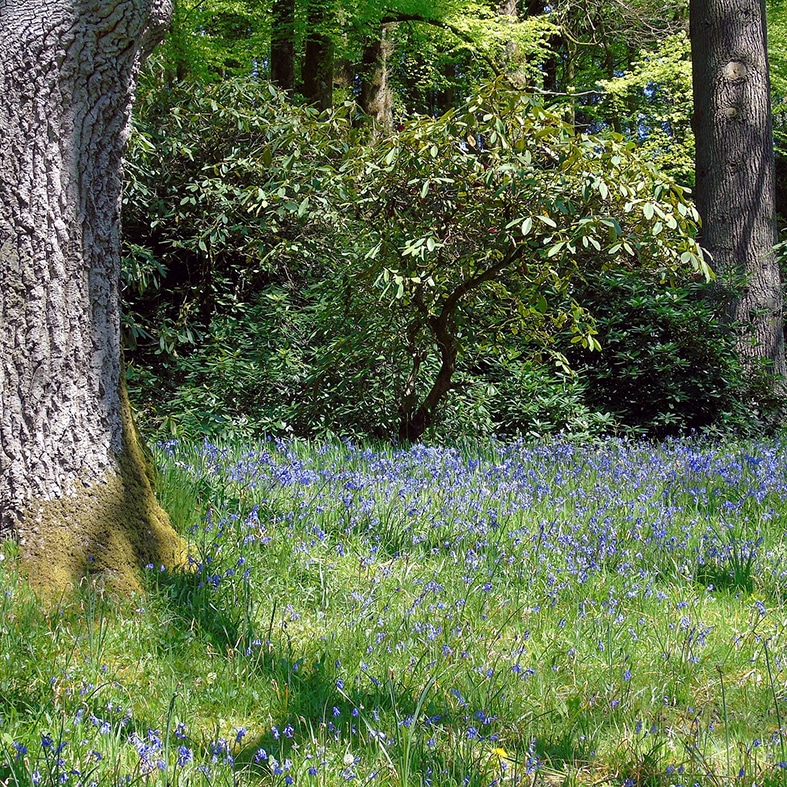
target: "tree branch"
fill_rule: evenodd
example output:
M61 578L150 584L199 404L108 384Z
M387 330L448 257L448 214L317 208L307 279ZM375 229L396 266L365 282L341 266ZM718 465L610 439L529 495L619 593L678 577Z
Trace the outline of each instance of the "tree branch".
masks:
M417 14L407 14L389 11L388 10L381 20L381 25L392 23L419 23L433 26L448 32L474 47L474 54L482 59L491 69L496 77L502 77L510 87L515 87L509 76L487 55L476 48L477 42L467 33L446 20L434 19Z

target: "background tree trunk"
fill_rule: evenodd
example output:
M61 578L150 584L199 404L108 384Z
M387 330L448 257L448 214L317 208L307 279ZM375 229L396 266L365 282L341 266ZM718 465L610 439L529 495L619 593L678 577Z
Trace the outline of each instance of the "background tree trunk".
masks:
M315 105L318 109L330 109L333 105L333 42L328 30L328 26L333 10L322 0L310 0L306 22L308 30L301 69L301 78L303 82L303 94L308 102Z
M103 571L115 586L134 586L139 563L171 561L179 551L178 539L155 499L143 445L135 431L122 381L119 296L119 228L122 164L137 73L141 60L164 33L170 10L159 0L0 0L0 532L19 539L24 564L33 583L43 588L60 589L87 570Z
M504 72L512 84L522 89L526 88L528 79L523 67L524 61L514 40L510 39L503 44L502 53L503 58L502 67ZM517 0L499 0L496 11L499 21L504 23L517 24L519 17Z
M321 110L330 109L333 103L333 72L334 48L332 40L327 29L332 10L319 0L313 0L309 3L307 24L309 32L306 39L304 57L301 71L303 88L302 93L307 100Z
M294 61L295 43L295 31L294 27L295 5L295 0L275 0L272 10L271 53L270 65L272 82L283 90L293 91L295 83Z
M779 267L773 249L776 238L774 163L764 1L760 0L691 0L690 21L693 69L694 125L696 140L696 200L702 220L702 245L710 254L721 286L729 288L729 319L740 326L738 346L742 361L750 366L765 358L776 375L785 375L782 317L783 305Z
M381 24L379 37L375 37L367 42L363 52L362 65L362 80L359 103L363 111L373 119L378 129L385 133L390 132L393 126L393 95L389 82L388 60L393 51L393 43L390 37L389 24Z

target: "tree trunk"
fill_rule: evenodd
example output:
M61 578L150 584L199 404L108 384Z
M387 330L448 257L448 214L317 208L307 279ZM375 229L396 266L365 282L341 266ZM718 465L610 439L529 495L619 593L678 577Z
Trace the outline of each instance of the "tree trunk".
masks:
M295 5L295 0L274 0L272 12L271 50L270 70L272 82L285 91L292 91L295 85L294 64L294 41L295 31L294 27Z
M117 587L136 587L139 563L170 562L181 552L177 536L154 498L147 458L134 426L122 381L119 308L119 225L123 151L127 138L136 77L142 59L164 32L170 10L159 0L0 0L0 532L19 540L23 563L32 582L44 591L61 589L87 571L100 571Z
M509 39L504 41L502 46L503 70L511 83L520 89L525 89L528 84L528 78L524 67L526 59L521 54L515 40ZM499 0L497 7L497 15L501 23L516 24L519 20L517 0Z
M312 0L308 12L308 30L302 68L303 96L320 110L331 109L333 102L333 69L334 47L327 28L330 11L321 0Z
M433 423L438 407L447 393L453 388L453 380L461 343L455 331L455 317L461 301L470 293L488 282L494 281L508 266L520 259L522 250L514 248L488 268L463 281L445 298L438 314L429 316L428 310L423 303L420 293L416 292L414 302L422 315L440 354L440 368L425 399L419 406L415 390L419 368L426 356L416 354L415 342L419 326L414 322L408 330L408 348L413 359L412 371L406 384L402 403L400 407L399 441L408 443L418 440Z
M696 139L696 200L702 220L702 246L709 252L721 286L729 293L729 317L739 328L738 348L742 360L750 369L764 359L776 375L785 375L782 317L783 304L779 268L773 249L776 238L774 163L764 0L691 0L690 13L694 102L694 128Z
M393 96L389 82L388 60L394 48L389 34L389 26L383 23L379 36L368 42L364 48L362 62L362 82L359 103L363 111L373 119L378 129L384 132L391 132L393 125Z
M398 442L408 444L419 440L434 421L438 406L453 386L452 379L456 369L459 347L457 339L449 328L450 317L453 313L453 307L449 310L444 310L439 316L428 319L428 324L440 354L440 367L429 391L421 404L416 406L417 398L414 391L417 373L423 357L418 358L414 357L413 373L408 381L408 389L402 404L398 434Z

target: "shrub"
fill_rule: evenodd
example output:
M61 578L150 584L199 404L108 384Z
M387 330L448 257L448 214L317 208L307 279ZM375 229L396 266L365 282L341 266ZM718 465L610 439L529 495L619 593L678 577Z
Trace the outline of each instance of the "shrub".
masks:
M748 431L771 411L773 403L761 393L766 390L760 375L747 380L737 358L734 332L719 316L712 285L685 279L666 284L637 273L615 271L591 278L584 282L579 296L596 318L602 350L592 355L575 351L569 353L569 362L586 381L585 400L588 407L612 413L621 424L655 436L673 435L714 426Z

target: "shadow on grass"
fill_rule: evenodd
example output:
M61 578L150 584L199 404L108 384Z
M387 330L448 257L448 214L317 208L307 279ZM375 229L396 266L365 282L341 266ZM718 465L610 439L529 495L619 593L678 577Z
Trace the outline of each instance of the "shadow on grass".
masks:
M151 570L148 585L148 590L162 600L175 621L185 630L195 630L219 652L226 652L242 646L249 647L253 639L244 609L240 609L236 606L229 609L215 591L214 584L217 580L205 568L195 567L193 571L186 570L166 571Z

